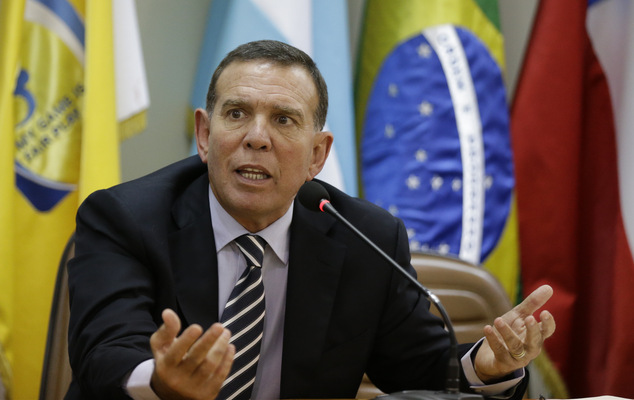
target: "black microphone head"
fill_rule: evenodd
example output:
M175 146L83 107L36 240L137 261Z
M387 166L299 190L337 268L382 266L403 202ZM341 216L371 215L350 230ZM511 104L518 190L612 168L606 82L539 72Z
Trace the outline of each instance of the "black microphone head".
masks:
M321 211L320 207L322 200L329 200L330 198L328 193L326 189L320 184L314 181L308 181L303 184L298 193L298 199L302 205L310 210L315 211Z

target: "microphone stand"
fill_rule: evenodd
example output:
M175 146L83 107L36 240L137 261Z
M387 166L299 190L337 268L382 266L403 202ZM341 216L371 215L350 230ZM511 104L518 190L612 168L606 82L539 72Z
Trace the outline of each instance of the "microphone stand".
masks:
M429 301L433 303L440 313L449 333L450 339L449 361L447 369L445 391L415 390L398 392L379 396L375 399L386 400L458 400L480 400L484 398L480 395L474 394L461 393L459 389L460 373L460 369L457 352L458 345L453 326L447 313L437 296L424 286L415 278L406 272L404 268L397 263L339 213L332 205L329 200L323 199L320 203L319 208L324 212L328 213L336 218L350 229L396 269L417 288L418 288Z

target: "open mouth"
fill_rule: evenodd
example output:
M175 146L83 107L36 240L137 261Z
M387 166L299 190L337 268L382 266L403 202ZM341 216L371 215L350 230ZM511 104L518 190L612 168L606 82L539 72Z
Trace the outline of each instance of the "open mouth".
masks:
M254 180L262 180L266 179L270 177L270 175L259 169L253 168L243 168L236 171L242 176L247 179Z

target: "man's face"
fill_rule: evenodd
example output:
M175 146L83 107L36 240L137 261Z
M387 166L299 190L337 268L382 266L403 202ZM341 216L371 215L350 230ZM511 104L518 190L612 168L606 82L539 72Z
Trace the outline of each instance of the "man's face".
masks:
M285 67L266 61L235 62L227 66L218 79L216 89L217 95L213 113L210 120L205 111L200 109L196 111L196 132L199 156L207 163L212 191L224 209L246 228L253 232L261 230L282 216L288 209L301 185L315 176L322 168L333 140L331 132L316 132L314 114L317 107L318 97L314 83L306 70L298 66Z

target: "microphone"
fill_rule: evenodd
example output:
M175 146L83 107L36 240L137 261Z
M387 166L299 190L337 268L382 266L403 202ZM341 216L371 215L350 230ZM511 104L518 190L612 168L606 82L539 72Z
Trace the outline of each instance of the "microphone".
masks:
M439 298L404 269L339 213L330 202L330 196L326 189L320 184L314 181L308 181L303 184L298 193L298 199L303 206L312 211L329 213L345 225L390 264L395 268L427 298L438 310L449 333L450 339L449 360L444 391L405 391L379 396L375 399L388 400L396 399L429 400L445 400L449 399L474 400L484 399L481 395L460 393L459 389L460 375L460 369L457 351L458 344L453 326L450 319Z

